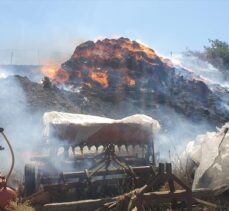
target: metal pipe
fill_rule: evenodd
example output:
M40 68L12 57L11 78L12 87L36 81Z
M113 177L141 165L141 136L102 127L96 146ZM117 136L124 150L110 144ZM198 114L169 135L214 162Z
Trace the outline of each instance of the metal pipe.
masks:
M148 176L149 173L152 173L152 168L149 166L140 166L136 167L132 167L134 173L138 174L142 174ZM80 177L84 177L85 175L84 171L80 171L78 172L62 172L63 177L66 179L76 178ZM103 170L97 173L97 176L101 176L105 174L106 173L110 175L119 174L123 174L126 172L122 169L112 169L107 172ZM93 173L91 172L93 171L89 171L89 174Z
M11 145L10 142L6 136L3 131L5 130L2 128L0 128L0 132L4 138L6 142L9 147L11 154L12 161L11 165L10 170L6 177L6 183L7 183L10 176L12 172L14 167L15 159L14 153Z

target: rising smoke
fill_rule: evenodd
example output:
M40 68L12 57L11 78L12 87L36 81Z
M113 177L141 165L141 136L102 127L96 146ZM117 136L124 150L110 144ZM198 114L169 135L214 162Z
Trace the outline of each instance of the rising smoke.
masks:
M179 66L182 66L192 71L196 74L209 80L210 83L214 84L218 84L222 86L222 87L229 88L229 84L227 78L223 72L216 68L212 65L206 61L204 61L194 56L182 54L174 54L171 59L172 61L173 62Z
M41 143L42 135L42 128L41 115L37 113L32 113L29 111L26 96L17 79L15 76L8 76L0 79L0 91L1 89L0 100L1 105L0 108L0 127L3 127L6 135L10 141L14 150L16 159L14 173L17 172L20 176L23 172L24 164L29 161L30 155L34 149ZM2 137L0 137L0 144L6 149L0 152L0 171L7 174L11 164L11 159L9 150L7 146Z

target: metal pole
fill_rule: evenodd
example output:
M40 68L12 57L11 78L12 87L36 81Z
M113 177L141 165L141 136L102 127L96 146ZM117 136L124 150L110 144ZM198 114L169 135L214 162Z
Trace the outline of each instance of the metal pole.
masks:
M14 54L13 50L11 51L11 55L10 64L12 65L13 64L13 60Z

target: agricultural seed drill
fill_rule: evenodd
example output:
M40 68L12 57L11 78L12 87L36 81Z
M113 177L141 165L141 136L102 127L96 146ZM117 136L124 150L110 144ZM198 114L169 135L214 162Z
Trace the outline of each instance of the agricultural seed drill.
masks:
M43 115L45 144L44 147L45 155L31 158L31 163L25 166L24 183L25 181L25 195L30 195L41 190L50 192L53 197L52 201L84 199L118 195L143 185L154 172L153 168L155 163L154 147L153 138L160 128L159 122L145 115L134 115L118 120L95 116L57 112L48 112Z

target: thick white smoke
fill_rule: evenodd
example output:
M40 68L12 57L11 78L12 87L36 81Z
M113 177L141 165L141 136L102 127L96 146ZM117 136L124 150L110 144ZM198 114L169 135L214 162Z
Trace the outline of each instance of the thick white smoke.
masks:
M161 128L160 132L156 135L155 140L155 151L157 154L157 161L165 161L170 162L178 159L180 154L182 153L186 146L189 141L193 140L197 135L205 133L208 131L214 131L216 124L206 121L198 121L194 122L187 117L182 114L178 113L173 109L165 105L159 105L151 107L146 106L143 101L141 106L135 104L132 99L127 99L118 105L116 110L115 106L112 110L108 115L109 117L115 118L119 117L120 118L138 113L148 115L160 122ZM102 105L105 110L106 106ZM110 115L115 115L113 116L109 116Z
M15 166L14 173L17 172L20 176L23 172L24 164L29 161L30 155L33 149L37 147L41 143L42 135L42 125L41 118L40 114L31 113L28 107L28 103L24 92L15 76L10 76L0 80L0 127L4 128L4 132L10 141L12 145L13 149L15 153ZM11 159L9 150L7 146L2 137L0 137L0 144L6 149L0 152L0 171L7 174L11 164Z
M160 120L161 129L160 133L156 136L155 145L156 152L160 153L158 157L159 161L163 161L172 162L175 160L179 159L180 154L182 153L186 146L189 141L192 140L199 134L205 133L205 132L214 130L215 126L206 121L196 122L193 121L181 114L179 114L172 109L164 106L160 106L156 111L151 114Z
M11 75L13 75L13 73L9 73L9 71L7 71L4 69L0 67L0 79L4 79Z
M187 56L183 54L175 54L170 58L175 65L184 67L194 72L195 74L207 79L208 80L210 84L217 84L223 86L221 87L229 88L229 83L223 72L216 68L212 65L206 61L204 61L194 56Z

